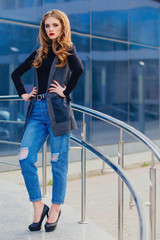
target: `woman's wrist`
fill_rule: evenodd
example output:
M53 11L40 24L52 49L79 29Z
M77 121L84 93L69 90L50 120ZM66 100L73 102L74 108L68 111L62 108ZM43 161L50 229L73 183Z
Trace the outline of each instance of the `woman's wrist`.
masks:
M20 96L24 99L23 100L27 101L28 99L28 95L30 94L27 93L25 93Z

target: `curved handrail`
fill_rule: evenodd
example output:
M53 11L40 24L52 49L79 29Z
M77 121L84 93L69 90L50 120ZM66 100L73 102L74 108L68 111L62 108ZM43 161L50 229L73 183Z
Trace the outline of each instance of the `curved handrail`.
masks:
M117 164L112 161L113 160L108 157L104 156L102 152L86 142L79 139L71 135L71 140L84 147L92 152L108 164L120 177L127 186L129 190L132 195L136 205L139 217L140 229L140 240L149 240L150 238L150 229L149 225L148 220L144 206L141 200L134 187L128 178L124 170Z
M155 155L160 162L160 150L157 145L152 142L149 138L139 131L133 127L115 118L108 115L92 109L75 104L72 103L72 109L76 110L77 111L85 113L91 116L95 117L111 124L117 127L121 128L128 133L133 136L142 141Z

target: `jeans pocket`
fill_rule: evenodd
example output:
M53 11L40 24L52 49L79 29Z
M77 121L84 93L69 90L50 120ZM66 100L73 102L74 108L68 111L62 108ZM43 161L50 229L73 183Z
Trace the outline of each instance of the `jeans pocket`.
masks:
M70 105L70 103L68 103L66 98L64 98L57 96L59 97L54 98L56 97L51 97L52 107L53 105L53 110L55 115L55 119L56 123L60 123L64 122L69 121Z

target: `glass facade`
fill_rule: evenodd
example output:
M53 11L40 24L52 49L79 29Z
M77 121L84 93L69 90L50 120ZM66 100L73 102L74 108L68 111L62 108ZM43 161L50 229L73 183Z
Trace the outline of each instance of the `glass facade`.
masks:
M0 95L12 95L17 94L10 76L12 70L27 58L29 54L37 48L37 40L40 21L44 13L52 9L58 9L65 12L68 16L70 21L72 33L72 40L76 47L78 54L84 65L85 70L72 94L72 102L92 108L110 115L132 125L152 139L159 139L160 135L160 98L159 94L160 90L160 63L159 59L160 53L160 4L158 1L146 0L113 0L111 1L105 0L19 0L0 0ZM91 142L97 144L106 144L115 142L116 130L93 119L88 118L87 138ZM0 102L0 119L8 118L14 120L23 120L26 112L27 103L22 102L16 103ZM18 141L22 127L12 124L5 125L1 123L0 128L0 139L8 138L13 141L13 139ZM33 87L33 72L31 70L23 76L23 80L28 91ZM80 115L76 114L77 121L81 119ZM76 132L74 134L79 134L80 130ZM105 135L103 129L106 128Z

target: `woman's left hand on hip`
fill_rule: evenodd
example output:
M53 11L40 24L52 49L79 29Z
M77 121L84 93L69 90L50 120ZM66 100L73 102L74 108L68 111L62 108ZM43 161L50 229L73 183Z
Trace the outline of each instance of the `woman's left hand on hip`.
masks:
M54 92L58 94L58 95L62 97L66 97L63 92L66 88L66 86L62 87L57 81L53 80L54 83L51 83L50 86L49 90L48 88L49 92Z

